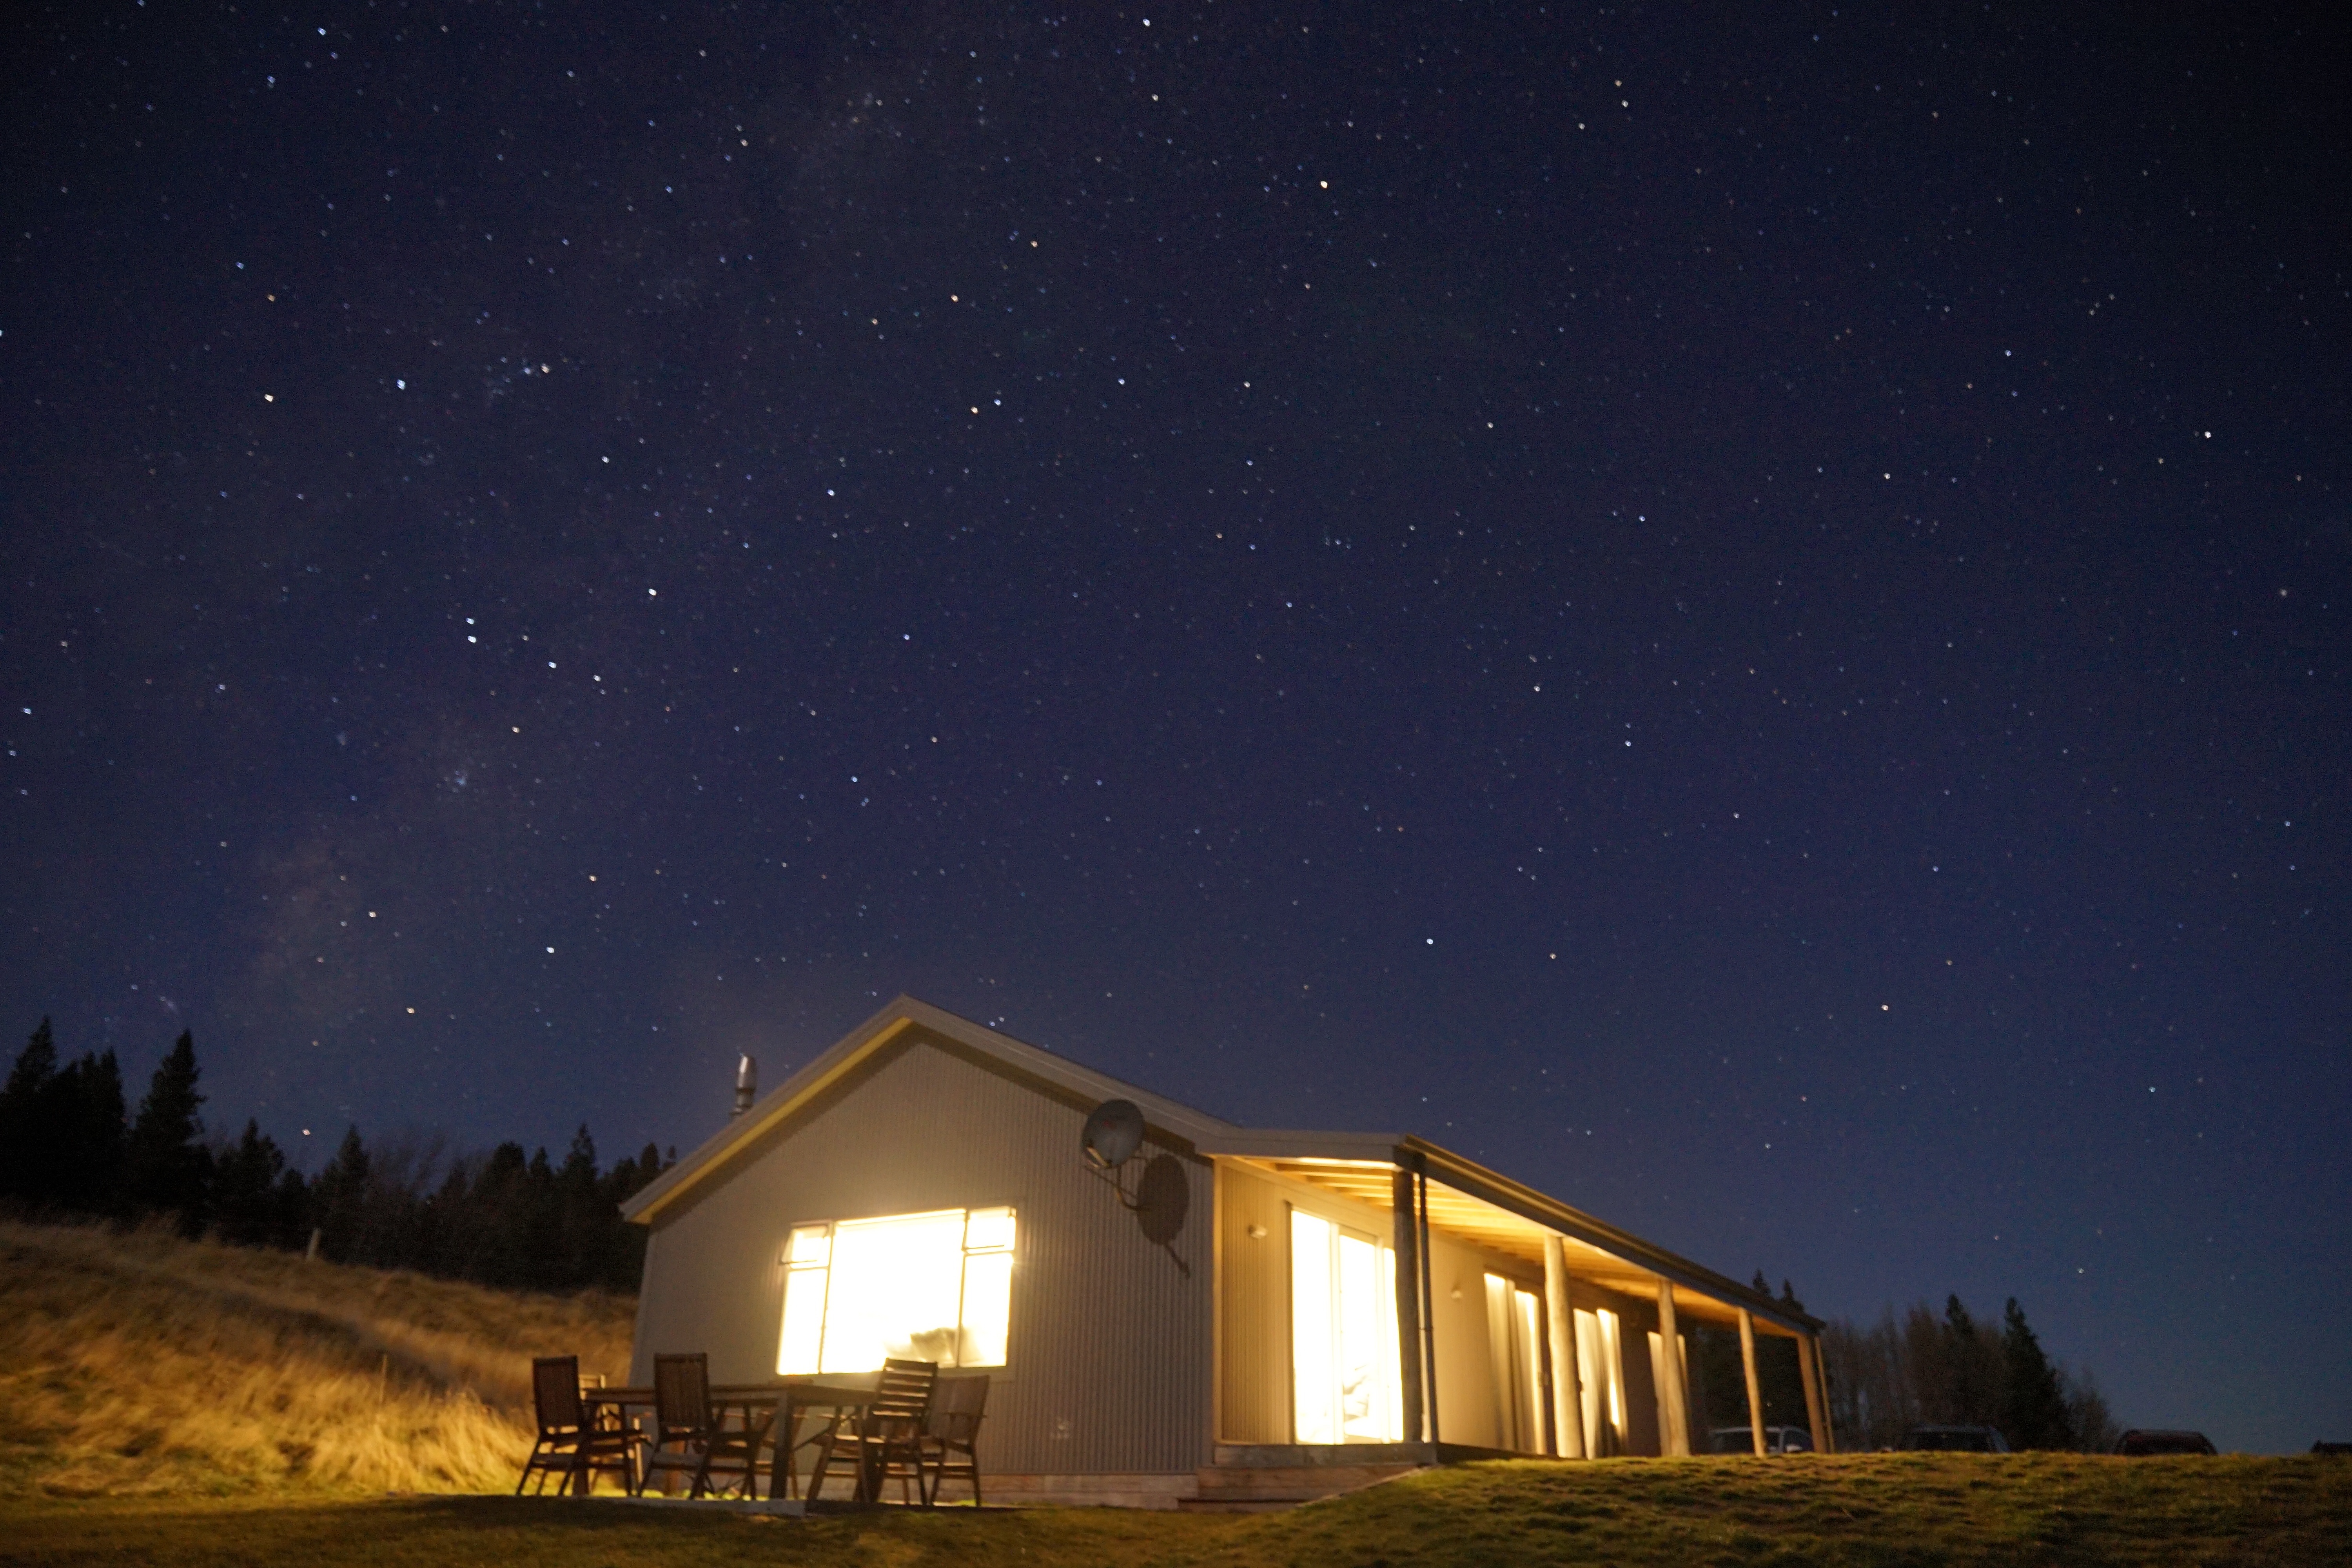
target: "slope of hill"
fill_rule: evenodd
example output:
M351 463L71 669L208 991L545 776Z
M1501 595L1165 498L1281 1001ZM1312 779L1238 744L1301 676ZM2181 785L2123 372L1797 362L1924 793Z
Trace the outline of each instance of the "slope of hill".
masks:
M0 1222L0 1485L54 1494L234 1492L267 1489L476 1490L509 1488L530 1445L528 1364L532 1354L578 1353L584 1372L625 1373L634 1303L608 1296L546 1297L503 1292L399 1272L307 1262L295 1255L191 1244L151 1231L130 1234Z
M658 1510L552 1499L460 1498L18 1499L0 1491L0 1562L51 1568L376 1568L495 1563L505 1568L1528 1568L1605 1564L1617 1568L2317 1568L2352 1563L2352 1465L2320 1457L2123 1459L2063 1455L1878 1454L1763 1461L1741 1458L1479 1463L1425 1472L1285 1513L1252 1516L1151 1513L1102 1509L898 1509L787 1521L687 1506Z

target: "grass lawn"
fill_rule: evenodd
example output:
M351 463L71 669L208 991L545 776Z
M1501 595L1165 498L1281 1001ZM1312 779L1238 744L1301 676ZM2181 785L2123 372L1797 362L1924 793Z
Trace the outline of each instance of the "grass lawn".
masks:
M794 1521L638 1509L604 1501L487 1498L13 1499L0 1504L0 1563L79 1564L510 1565L718 1568L739 1563L991 1568L1396 1568L1507 1563L1720 1564L2352 1564L2352 1463L2315 1458L2110 1459L2050 1456L1913 1455L1757 1462L1747 1458L1483 1463L1423 1473L1364 1492L1277 1515L1204 1516L1077 1510L897 1511Z

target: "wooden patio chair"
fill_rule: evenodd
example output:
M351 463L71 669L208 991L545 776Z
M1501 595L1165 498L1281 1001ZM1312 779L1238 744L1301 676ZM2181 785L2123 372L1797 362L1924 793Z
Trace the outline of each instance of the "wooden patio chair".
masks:
M990 1379L984 1374L940 1378L936 1387L923 1439L924 1453L930 1470L930 1500L936 1504L943 1481L950 1476L970 1482L976 1509L982 1502L982 1485L976 1452L977 1436L984 1415Z
M689 1475L689 1499L731 1489L749 1496L756 1478L757 1453L773 1416L749 1415L740 1426L730 1426L711 1399L706 1352L656 1354L655 1361L655 1434L643 1465L643 1486L650 1486L656 1476ZM718 1476L735 1478L730 1489L713 1485Z
M909 1482L925 1507L931 1501L926 1478L922 1443L939 1370L935 1363L886 1359L873 1399L856 1416L838 1421L820 1444L807 1494L809 1500L817 1500L835 1453L845 1445L849 1448L862 1500L878 1501L881 1486L890 1479L900 1479L904 1502Z
M617 1472L625 1489L634 1495L637 1489L635 1455L644 1435L616 1425L602 1425L593 1416L582 1396L577 1356L535 1358L532 1379L538 1435L515 1490L519 1497L535 1472L539 1478L537 1491L542 1495L548 1477L562 1472L559 1496L569 1490L585 1498L596 1471Z

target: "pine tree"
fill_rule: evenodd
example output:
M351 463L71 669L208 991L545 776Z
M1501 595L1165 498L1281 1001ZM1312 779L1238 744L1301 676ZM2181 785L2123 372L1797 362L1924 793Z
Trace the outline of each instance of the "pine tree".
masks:
M239 1140L220 1157L214 1173L212 1214L222 1238L231 1244L250 1247L284 1245L279 1215L279 1184L288 1173L283 1152L271 1138L259 1132L257 1122L250 1119Z
M100 1055L86 1054L58 1073L48 1085L42 1124L47 1201L58 1207L98 1215L115 1212L119 1201L124 1137L124 1103L120 1066L111 1049Z
M44 1016L12 1068L4 1089L0 1089L0 1197L26 1203L35 1202L44 1184L42 1159L50 1134L44 1123L58 1068L51 1020Z
M2007 1300L2001 1340L2001 1430L2013 1449L2071 1449L2076 1445L2076 1436L2066 1395L2055 1368L2050 1363L2015 1298Z
M371 1159L355 1125L351 1125L333 1159L310 1185L314 1221L321 1231L324 1251L331 1260L341 1262L369 1262L366 1215L371 1180Z
M200 1235L207 1219L212 1162L209 1151L201 1143L202 1122L198 1109L205 1098L197 1091L198 1074L191 1031L184 1030L157 1068L130 1131L125 1152L125 1197L132 1212L175 1215L184 1235Z

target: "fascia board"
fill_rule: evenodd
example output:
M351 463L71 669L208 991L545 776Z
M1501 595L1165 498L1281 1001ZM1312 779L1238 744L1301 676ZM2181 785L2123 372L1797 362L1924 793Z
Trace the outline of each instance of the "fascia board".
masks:
M1683 1285L1801 1335L1818 1334L1824 1323L1759 1292L1429 1142L1411 1136L1402 1142L1405 1151L1427 1160L1431 1177L1536 1224L1577 1238L1678 1285Z
M1400 1134L1297 1130L1268 1130L1234 1128L1197 1142L1200 1153L1256 1159L1338 1160L1394 1163L1402 1138Z

